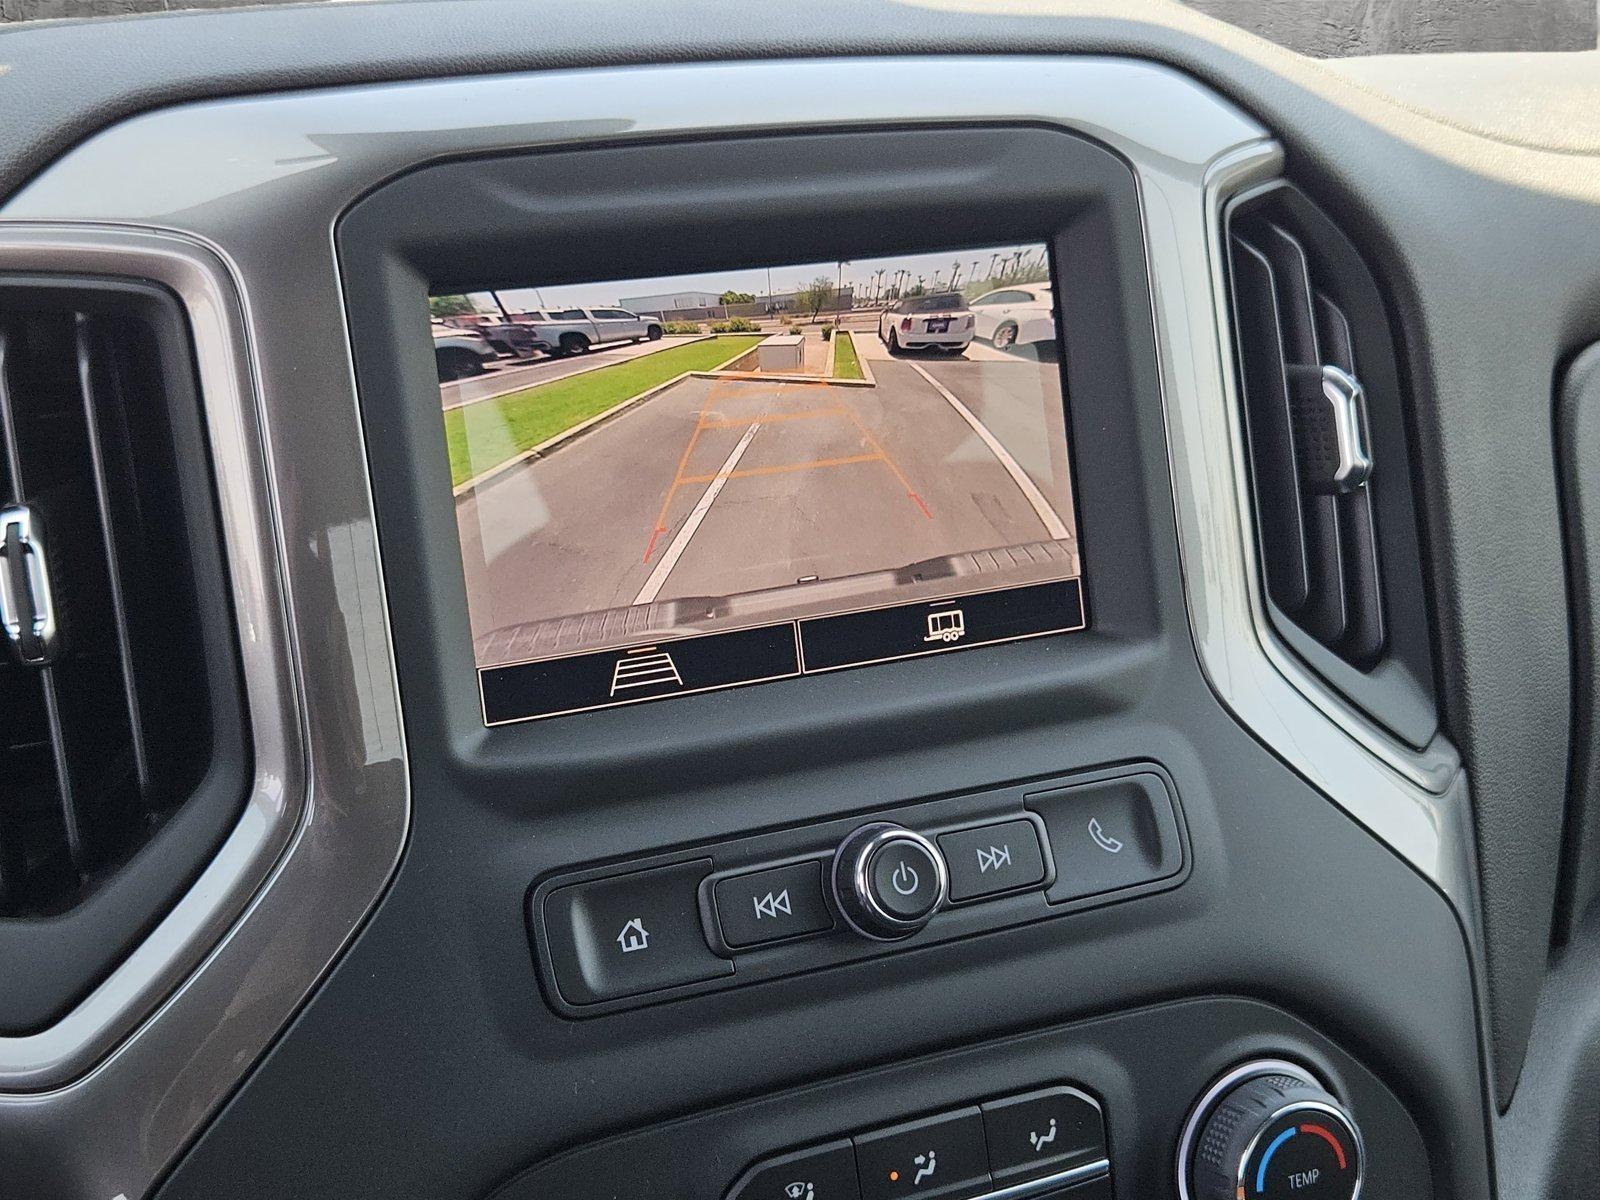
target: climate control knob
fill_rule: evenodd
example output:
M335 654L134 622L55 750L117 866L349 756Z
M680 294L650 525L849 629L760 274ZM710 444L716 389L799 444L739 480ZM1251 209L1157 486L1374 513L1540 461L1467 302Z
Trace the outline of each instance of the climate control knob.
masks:
M1219 1083L1193 1113L1180 1150L1183 1194L1192 1200L1357 1200L1362 1183L1363 1153L1359 1129L1343 1105L1300 1068L1278 1061L1243 1067Z
M937 847L924 836L891 823L874 823L857 828L841 844L832 863L832 885L837 905L850 926L865 936L880 940L895 940L909 936L925 926L947 897L948 881L946 865Z

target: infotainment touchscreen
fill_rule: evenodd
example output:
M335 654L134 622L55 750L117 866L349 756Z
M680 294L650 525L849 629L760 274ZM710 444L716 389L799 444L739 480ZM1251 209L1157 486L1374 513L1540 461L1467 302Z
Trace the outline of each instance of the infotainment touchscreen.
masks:
M561 715L1067 632L1086 625L1051 252L1038 243L567 285L430 296L434 348L484 716L489 724Z

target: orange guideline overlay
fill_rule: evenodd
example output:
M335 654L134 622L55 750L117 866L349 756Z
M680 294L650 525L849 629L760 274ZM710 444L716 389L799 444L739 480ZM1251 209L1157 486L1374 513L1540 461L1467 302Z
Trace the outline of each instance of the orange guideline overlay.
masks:
M775 422L845 416L856 426L872 453L811 460L805 462L739 469L727 472L724 478L733 479L882 461L926 519L934 519L929 507L876 437L853 410L842 405L787 413L762 413L734 420L706 418L706 414L713 401L720 399L748 398L748 389L761 386L750 381L718 379L710 386L697 414L696 424L680 458L674 478L664 497L642 560L648 564L662 535L668 531L667 515L678 490L688 485L713 483L718 477L718 473L688 475L684 473L703 432L710 429L756 426ZM775 394L780 385L766 385Z

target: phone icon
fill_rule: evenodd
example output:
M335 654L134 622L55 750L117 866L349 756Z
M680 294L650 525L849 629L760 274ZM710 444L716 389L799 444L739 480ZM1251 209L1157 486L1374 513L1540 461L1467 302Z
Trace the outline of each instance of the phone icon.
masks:
M1102 850L1112 854L1120 853L1124 848L1123 842L1107 834L1104 830L1098 818L1094 818L1089 822L1088 829L1091 837Z

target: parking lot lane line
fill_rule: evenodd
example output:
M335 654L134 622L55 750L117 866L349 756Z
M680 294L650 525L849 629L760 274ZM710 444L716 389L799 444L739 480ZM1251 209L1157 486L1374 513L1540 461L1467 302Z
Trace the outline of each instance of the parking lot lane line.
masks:
M933 515L929 507L878 440L861 420L859 416L854 410L850 410L849 415L863 436L877 451L877 455L894 475L904 489L908 497L919 509L926 519L933 520Z
M761 426L759 421L751 425L724 462L664 553L634 601L635 605L646 604L654 601L727 481L734 473L739 462Z
M648 563L660 536L667 531L666 521L667 513L678 489L683 483L683 472L703 430L709 427L705 417L707 406L716 389L709 387L696 414L696 424L680 458L673 480L664 497L644 553L643 562Z
M880 454L866 454L767 466L736 470L725 477L729 479L736 479L772 475L812 469L836 467L863 463L883 461ZM681 482L685 484L711 482L723 477L720 472L716 475L705 475L685 477ZM766 423L767 418L763 418L761 423Z
M926 380L961 416L997 458L1030 503L1052 539L1063 540L1071 536L1067 526L1038 487L994 435L961 400L941 384L924 368L913 362L906 362L909 366Z

